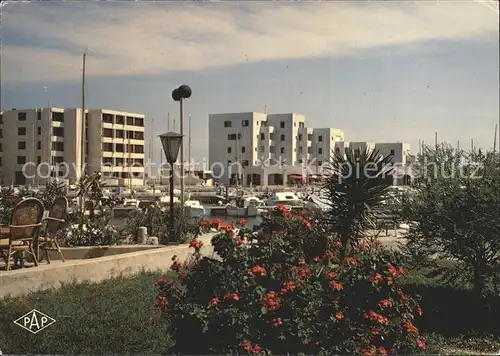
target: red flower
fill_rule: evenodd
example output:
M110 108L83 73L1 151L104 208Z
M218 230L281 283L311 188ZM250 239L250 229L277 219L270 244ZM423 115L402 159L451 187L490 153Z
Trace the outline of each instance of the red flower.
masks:
M298 274L301 279L302 279L306 278L312 274L312 271L310 269L306 268L298 268L297 271Z
M245 244L245 240L243 238L239 237L236 239L238 245L240 246Z
M185 272L181 272L179 275L179 278L181 281L185 279L186 278L188 273L184 271Z
M358 249L362 250L366 248L366 245L362 243L358 243L357 245Z
M164 279L160 279L156 281L155 284L156 285L157 285L161 287L168 284L168 280Z
M306 263L304 259L302 258L300 258L298 262L298 264L302 266L305 265L306 265Z
M345 260L348 264L355 265L359 262L353 257L346 257Z
M418 328L415 326L409 321L405 321L404 324L405 327L407 332L410 334L418 334L419 332Z
M383 281L383 276L381 274L377 273L372 277L372 279L371 280L373 284L378 284L382 279Z
M270 267L270 271L272 272L278 269L277 268L277 267L274 265Z
M426 350L426 343L424 339L423 338L419 338L418 340L417 338L416 344L418 348L422 350Z
M334 259L335 256L334 256L333 252L329 251L328 251L324 254L323 258L327 260L331 260Z
M168 301L166 297L162 296L157 296L155 304L155 307L159 310L165 309L168 305Z
M177 261L175 261L171 264L170 269L177 272L180 270L181 266Z
M392 277L387 277L387 285L392 285L393 284L393 280Z
M215 297L211 299L209 303L208 302L209 307L212 307L218 304L219 300L219 298L217 297Z
M243 341L241 345L244 350L248 352L252 349L252 347L251 343L247 340L246 339L244 340Z
M394 277L403 276L405 273L405 271L403 267L399 267L397 268L393 265L389 263L387 265L389 273Z
M284 283L282 288L281 289L281 293L284 294L289 291L294 291L296 288L296 286L294 282L292 281L288 281Z
M281 301L280 300L277 296L276 292L272 291L269 291L264 295L262 300L261 303L263 306L267 308L267 310L272 312L277 310L280 306Z
M341 320L345 317L344 316L342 312L337 312L335 315L335 316L337 320Z
M342 242L340 241L336 241L335 243L334 241L334 246L338 248L341 248L342 246Z
M229 292L225 294L223 298L224 300L228 300L229 299L234 301L238 301L239 299L239 295L237 293L231 292Z
M373 347L367 348L365 348L360 351L361 355L366 356L374 356L376 353L376 348L372 346Z
M310 231L312 230L312 226L311 222L306 219L305 220L304 218L302 222L306 230Z
M377 352L378 354L383 356L387 356L388 354L387 350L383 347L379 347L377 350Z
M317 262L321 259L320 258L319 256L315 256L311 259L315 262Z
M263 277L267 275L267 273L264 267L260 266L255 266L248 272L250 276L255 276L255 275Z
M373 311L371 311L365 315L366 318L384 325L388 324L388 318L385 317Z
M283 323L282 322L281 318L274 318L272 321L273 325L276 327L281 327Z
M417 307L417 312L419 316L422 316L423 314L423 312L421 308L419 307Z
M199 251L203 245L203 242L198 240L195 240L190 243L190 247L196 248L195 249L195 250Z
M388 299L384 299L379 302L379 306L382 308L392 307L392 301Z
M247 224L248 222L248 220L244 218L240 218L238 221L238 224L241 226L243 226Z
M327 274L327 278L330 280L334 279L336 277L336 273L334 272L330 272Z
M329 286L334 289L339 291L343 289L343 285L340 283L336 281L333 280L329 282Z
M255 346L254 344L253 351L252 349L253 353L257 354L261 352L262 352L262 348L257 344Z

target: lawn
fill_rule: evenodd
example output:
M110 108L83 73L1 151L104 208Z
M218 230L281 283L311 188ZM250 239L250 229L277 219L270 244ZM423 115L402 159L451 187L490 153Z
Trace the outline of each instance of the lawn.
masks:
M4 353L17 354L35 353L46 354L74 354L139 353L143 354L162 353L167 349L171 342L165 330L165 323L159 316L154 307L156 292L154 282L161 275L158 273L141 273L133 277L116 278L100 283L68 284L57 290L35 293L25 297L0 300L0 348ZM419 324L421 329L428 337L429 352L434 353L440 352L460 354L486 352L498 352L500 348L500 315L498 310L488 309L476 303L469 288L456 288L440 283L420 271L407 277L406 286L423 296L421 302L424 314ZM13 321L34 308L56 319L56 323L35 335L15 325Z

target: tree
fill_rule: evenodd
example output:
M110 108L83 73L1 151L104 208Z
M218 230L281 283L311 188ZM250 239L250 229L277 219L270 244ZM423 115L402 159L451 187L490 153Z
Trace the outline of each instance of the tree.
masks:
M430 150L421 157L430 162L439 155L441 163L447 162L447 175L436 175L418 187L414 199L404 199L403 216L412 226L407 237L408 241L405 251L419 262L429 261L429 256L433 256L433 260L440 259L451 259L457 261L457 267L449 277L459 280L469 276L478 297L484 296L488 284L496 285L499 281L494 279L496 273L500 272L500 185L499 156L491 153L485 154L467 154L448 151L436 156L435 151ZM451 166L450 162L456 161L459 153L461 158L461 164Z
M325 221L330 226L330 231L338 235L343 246L341 256L342 261L348 249L364 235L366 229L375 225L377 216L382 209L383 202L391 184L392 170L390 163L392 159L391 155L383 157L378 150L370 150L366 145L358 149L347 148L345 156L336 151L331 158L330 167L331 174L327 179L323 187L326 193L326 197L331 208L325 216Z

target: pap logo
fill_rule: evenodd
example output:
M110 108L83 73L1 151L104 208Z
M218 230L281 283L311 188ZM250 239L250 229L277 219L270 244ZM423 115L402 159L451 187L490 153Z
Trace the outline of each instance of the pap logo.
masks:
M31 332L31 333L35 334L51 325L56 322L56 320L46 315L35 309L32 310L18 319L13 322L23 328Z

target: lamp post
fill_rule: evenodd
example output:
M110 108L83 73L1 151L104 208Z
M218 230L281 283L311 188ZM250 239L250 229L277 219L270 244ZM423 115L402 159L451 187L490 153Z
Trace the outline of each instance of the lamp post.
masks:
M174 238L175 231L174 222L174 165L177 160L179 150L182 145L183 135L173 132L169 132L159 136L160 138L167 162L170 164L170 227L170 234L169 241Z
M172 97L174 101L178 101L180 104L180 135L183 136L183 103L184 99L190 98L192 93L191 88L187 85L182 85L172 91ZM184 206L184 166L183 143L181 142L180 152L181 170L180 179L181 201L181 205Z

